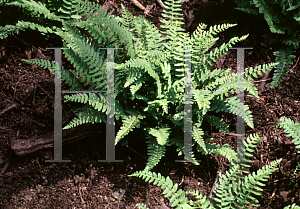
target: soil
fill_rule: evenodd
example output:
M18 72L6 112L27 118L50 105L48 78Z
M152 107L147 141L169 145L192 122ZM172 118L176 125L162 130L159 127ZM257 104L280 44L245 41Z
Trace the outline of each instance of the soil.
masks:
M147 152L143 139L140 143L130 143L126 146L116 146L116 159L124 160L124 163L99 163L98 160L106 159L105 148L105 124L94 124L88 126L95 131L92 136L63 146L63 159L72 160L67 163L50 163L45 161L53 158L53 147L27 155L18 156L12 152L10 142L14 139L31 139L53 131L54 125L54 87L53 76L47 71L23 62L22 59L44 58L52 60L54 55L52 50L45 50L49 47L61 46L61 41L51 38L45 41L45 37L34 31L26 31L0 41L0 114L0 208L135 208L136 203L144 203L151 208L157 208L170 207L168 198L164 198L160 188L144 182L144 180L127 176L135 171L142 170L146 164ZM268 88L271 80L267 80L265 87L259 98L251 97L244 97L252 112L255 128L246 127L246 137L255 133L264 139L255 150L251 171L255 171L277 159L282 158L279 169L272 174L258 199L260 204L257 208L269 209L280 208L291 204L300 202L299 174L294 184L290 180L290 176L298 163L300 156L290 138L286 136L282 129L277 129L278 136L274 129L280 117L287 117L292 119L296 122L300 122L300 84L300 66L298 62L300 55L298 48L292 67L292 71L276 89ZM237 47L253 47L253 50L245 50L245 67L267 63L275 61L272 51L260 44L266 42L265 36L269 31L264 19L251 16L233 9L233 5L228 1L203 1L188 1L182 4L187 17L190 11L194 12L195 17L193 21L186 19L186 30L190 32L194 31L198 23L203 22L209 25L225 23L239 23L235 27L219 34L220 39L214 47L218 46L235 36L240 36L250 33L249 37L244 41L235 45ZM171 178L182 190L196 189L205 195L209 195L219 168L223 169L223 174L228 168L228 163L224 157L216 155L206 156L196 153L196 158L202 161L198 167L187 163L175 163L175 159L182 159L176 155L175 147L170 147L162 160L153 170ZM235 136L226 134L207 125L206 138L213 137L212 142L229 145L235 149ZM12 24L17 20L22 18L22 12L16 9L0 7L0 17L1 25ZM121 1L135 16L144 15L142 10L127 1L116 0L108 10L112 15L120 15ZM139 0L144 6L154 4L153 8L145 17L159 27L159 19L162 9L157 2ZM222 65L224 69L230 68L236 71L236 50L229 50ZM71 111L67 103L63 103L63 126L76 116ZM222 114L223 119L230 125L230 133L235 133L236 118L229 114ZM136 131L129 134L128 138L143 138L143 132ZM259 87L262 76L256 79L255 85ZM67 89L67 85L63 84L62 89ZM98 3L103 4L103 0Z

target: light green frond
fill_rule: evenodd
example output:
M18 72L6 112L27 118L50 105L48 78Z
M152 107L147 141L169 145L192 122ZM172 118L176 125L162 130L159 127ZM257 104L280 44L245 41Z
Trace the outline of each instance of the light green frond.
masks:
M136 115L130 115L125 118L127 119L123 119L122 122L122 127L121 125L120 129L117 134L115 141L115 145L131 131L140 123L139 115L135 114Z
M220 132L221 130L229 134L230 133L229 129L229 125L226 124L223 120L224 119L211 115L205 115L203 119L207 121L216 127Z
M79 102L84 104L88 104L95 108L98 111L103 113L106 112L106 97L104 96L100 93L88 93L90 94L84 93L77 93L79 94L66 95L65 94L64 99L66 99L66 101Z
M282 128L283 128L285 132L286 132L288 137L292 137L292 142L294 142L296 146L296 148L300 149L300 123L295 122L289 118L283 117L278 121L278 125ZM297 152L300 153L300 150Z
M4 39L11 35L18 34L21 32L19 31L25 31L26 29L37 30L42 33L44 34L47 33L54 33L54 30L57 28L54 26L49 27L47 26L43 26L39 24L26 21L19 20L16 24L17 25L10 25L0 26L0 39Z
M218 107L216 111L217 112L221 111L226 112L228 112L239 116L244 118L245 121L249 127L254 128L253 119L253 117L250 110L249 111L249 106L247 105L242 104L238 98L237 100L237 96L235 96L225 99L225 103L223 103L223 105ZM220 104L223 102L219 103Z
M215 208L213 206L208 203L210 203L208 199L207 200L206 195L204 195L197 190L192 190L192 189L188 191L187 190L186 194L189 194L193 196L198 200L194 201L189 201L189 204L195 208L204 209L211 209Z
M211 101L214 97L214 95L210 93L203 92L199 91L201 92L198 92L194 94L193 95L197 103L199 110L202 110L202 114L205 115L209 109L211 104L210 99Z
M300 209L300 206L299 206L294 203L295 204L284 207L284 209Z
M258 77L257 74L260 75L262 75L262 72L265 73L268 71L266 70L271 71L276 65L276 63L269 63L267 64L259 65L254 67L253 69L253 67L247 68L245 68L245 74L249 80L253 81L255 80L253 79Z
M148 161L144 170L150 170L154 168L159 162L161 159L165 154L166 150L166 147L167 146L158 144L156 140L155 140L151 137L148 138L150 139L146 141L147 145L147 153L149 156Z
M173 184L173 183L169 177L166 178L160 175L162 174L159 173L157 174L153 172L146 170L142 171L138 171L128 176L130 177L134 176L137 177L142 178L147 182L153 183L153 185L157 185L163 189L163 195L166 197L170 197L170 203L172 203L171 207L182 208L191 209L192 207L188 204L188 200L186 196L184 191L180 189L178 191L178 184Z
M207 153L200 147L197 146L197 150L203 154L217 154L221 155L225 157L230 161L234 159L236 159L237 155L235 150L234 150L227 144L221 145L213 143L211 144L206 144L206 147Z
M86 123L90 123L94 124L95 122L98 123L104 122L106 121L106 117L105 114L98 111L92 108L86 108L84 109L78 113L78 118L74 118L70 123L63 128L64 129L69 129Z
M155 137L156 137L156 139L159 145L165 145L169 137L170 133L170 128L160 128L158 129L150 128L149 134L150 134Z
M193 130L192 134L193 138L197 143L205 152L206 153L208 153L206 149L206 146L203 139L204 132L203 131L201 128L197 128L196 126L193 126Z
M132 27L133 16L121 2L122 14L122 22L123 26L127 29L131 29Z
M272 81L270 85L271 88L274 88L278 86L283 80L287 75L287 71L288 69L293 63L291 60L295 58L296 56L292 54L296 51L289 49L280 49L279 51L275 51L274 54L276 56L276 60L275 61L277 65L275 67L274 75Z
M146 205L142 203L138 203L137 205L136 203L136 207L138 207L140 209L149 209Z

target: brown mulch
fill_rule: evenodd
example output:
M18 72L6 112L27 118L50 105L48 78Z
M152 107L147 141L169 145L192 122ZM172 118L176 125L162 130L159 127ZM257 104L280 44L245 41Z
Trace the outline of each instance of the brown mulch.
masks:
M14 139L28 139L52 132L54 127L54 86L53 77L49 72L42 69L25 63L20 59L45 58L53 60L53 50L44 50L48 47L61 46L61 41L51 38L46 42L43 36L34 31L27 31L0 41L0 203L0 208L134 208L136 203L146 203L149 208L158 208L164 203L170 207L168 198L163 198L160 188L147 183L140 179L126 177L132 172L143 169L146 163L147 151L143 140L139 143L134 144L129 140L128 146L116 146L116 159L124 160L124 163L97 163L106 158L105 149L105 124L94 124L89 126L90 130L95 130L92 136L63 146L63 159L71 160L71 163L49 163L44 161L53 158L53 148L22 156L17 156L12 152L10 142ZM300 63L296 64L300 56L300 50L297 50L296 57L293 61L293 70L276 89L268 88L271 80L267 80L265 87L259 98L244 97L253 114L255 128L251 129L246 126L246 137L256 132L263 140L254 153L251 171L255 171L276 159L283 158L278 170L267 181L261 196L258 197L260 208L268 209L281 208L290 204L300 202L299 176L295 184L290 181L290 176L299 161L300 155L296 155L295 145L290 142L291 138L286 136L282 129L277 129L278 136L274 130L278 119L284 116L300 123L300 87L299 83L300 75ZM226 1L189 1L183 4L186 17L186 30L192 32L200 21L211 25L225 23L238 23L238 26L220 33L216 47L227 41L232 37L250 34L247 40L234 46L254 47L254 49L245 51L245 67L267 63L276 60L271 51L261 46L260 43L266 43L264 34L268 34L268 27L265 22L260 19L232 9L232 5ZM153 170L171 178L183 190L196 189L205 195L209 195L219 168L228 170L228 164L224 157L215 155L209 156L196 155L197 159L201 160L201 166L195 166L188 163L174 163L175 159L181 159L176 155L175 148L171 147L167 150L167 154L159 164ZM208 125L206 137L213 137L212 142L229 145L235 148L235 136L216 132L218 131ZM136 17L145 13L128 1L115 0L113 4L108 4L108 10L114 15L120 15L121 1ZM20 10L0 8L0 17L1 25L10 24L22 17ZM155 4L145 17L157 25L162 9L156 1L139 1L145 6ZM221 67L236 70L236 50L229 50ZM75 116L68 105L63 102L63 125L67 124ZM231 133L235 133L236 118L229 114L221 115L230 126ZM129 134L128 138L143 138L143 133L137 131ZM67 85L63 85L62 89L67 89ZM259 87L260 81L254 84ZM256 81L262 79L262 74Z

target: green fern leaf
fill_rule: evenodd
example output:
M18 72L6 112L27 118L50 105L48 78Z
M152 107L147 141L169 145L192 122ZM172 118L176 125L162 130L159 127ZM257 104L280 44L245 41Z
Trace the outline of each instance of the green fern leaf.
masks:
M170 134L170 128L162 128L156 129L150 128L149 133L150 134L154 136L154 138L155 136L159 145L165 145Z
M158 164L158 163L165 154L166 150L166 149L165 145L159 145L153 138L149 138L149 139L150 140L146 141L147 145L148 153L149 156L148 161L144 170L150 170Z

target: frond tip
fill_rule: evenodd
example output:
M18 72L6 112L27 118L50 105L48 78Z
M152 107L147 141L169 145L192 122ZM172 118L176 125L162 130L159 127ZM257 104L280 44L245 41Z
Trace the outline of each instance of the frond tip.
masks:
M192 207L188 204L188 200L186 196L185 198L185 193L184 191L180 189L178 191L178 184L173 184L172 180L168 177L167 178L163 177L160 173L156 174L155 172L147 171L138 171L128 176L130 177L135 176L135 177L139 177L143 179L147 182L153 183L155 185L159 186L164 190L163 193L164 197L170 197L171 195L170 202L172 203L171 207L184 208L190 208Z

